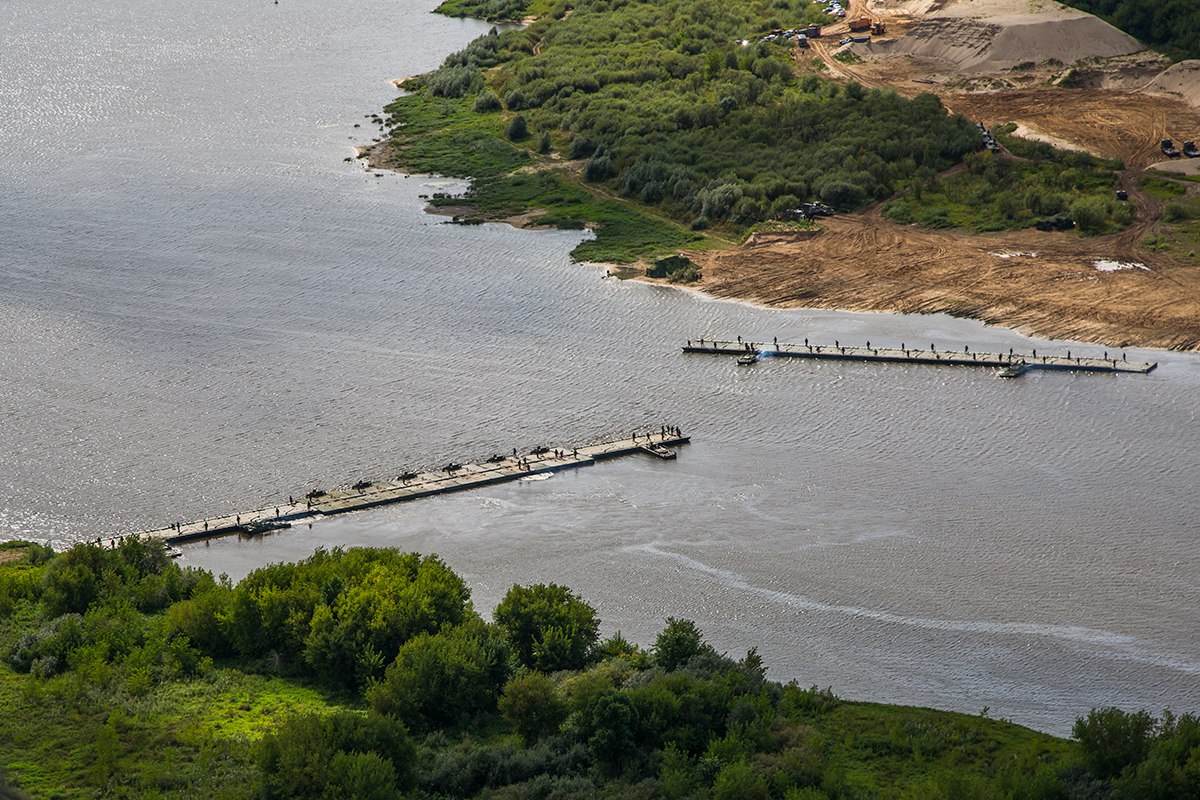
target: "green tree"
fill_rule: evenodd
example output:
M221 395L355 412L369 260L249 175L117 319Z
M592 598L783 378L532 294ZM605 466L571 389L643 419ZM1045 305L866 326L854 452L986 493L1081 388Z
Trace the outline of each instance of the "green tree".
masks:
M421 634L401 647L393 663L387 667L384 680L368 689L368 700L377 711L400 718L415 730L430 730L440 725L457 723L469 716L492 708L506 674L508 650L500 634L480 620L434 634Z
M586 665L599 635L599 621L594 609L566 587L555 584L524 586L514 585L497 606L494 613L495 622L503 629L519 662L526 668L548 672L567 669L579 669Z
M541 672L528 672L510 680L505 686L499 701L499 710L528 745L545 736L556 733L567 716L568 707L560 696L554 682Z
M506 135L509 140L514 141L520 141L529 137L529 133L527 121L523 115L517 114L510 121L506 129Z
M608 691L594 698L587 709L585 729L588 747L597 761L617 772L621 771L637 751L636 736L639 725L638 713L627 696L614 691Z
M624 638L619 630L613 636L603 642L599 648L599 654L602 659L621 659L640 669L646 668L649 660L645 651L640 647Z
M704 643L701 633L694 621L667 617L665 629L657 635L653 651L655 663L666 671L673 671L691 659L705 651L708 646Z
M375 752L338 752L330 759L322 800L400 800L402 793L397 786L396 772L392 761Z
M1094 709L1084 718L1077 719L1072 730L1072 736L1080 742L1086 765L1093 774L1102 779L1110 779L1119 775L1126 767L1140 763L1147 755L1156 723L1155 719L1145 711L1126 712L1114 706L1102 709Z
M724 766L718 774L714 782L712 795L715 800L769 800L769 789L765 778L757 773L749 764L739 762Z
M669 745L663 750L659 776L660 787L664 797L668 800L680 800L693 794L697 787L697 778L687 753L674 745Z
M1139 763L1124 770L1113 782L1113 800L1170 800L1200 797L1200 718L1189 714L1175 717L1168 712L1158 726L1158 733L1152 742L1145 758Z
M330 800L346 797L385 800L396 798L412 784L415 749L404 727L395 720L374 714L363 715L347 710L328 715L307 714L290 717L274 732L265 736L258 746L258 761L263 781L263 795L266 800Z

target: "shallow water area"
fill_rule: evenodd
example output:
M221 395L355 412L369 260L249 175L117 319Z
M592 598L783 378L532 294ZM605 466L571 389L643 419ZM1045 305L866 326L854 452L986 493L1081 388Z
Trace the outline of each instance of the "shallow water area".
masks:
M680 345L699 336L962 348L1102 355L1103 347L1046 342L952 318L762 310L657 286L603 279L604 268L567 262L579 233L450 226L420 210L442 179L371 175L343 158L378 134L365 119L394 95L388 79L424 71L488 25L433 16L420 2L359 2L335 8L307 0L181 6L126 0L100 7L19 0L0 7L12 45L0 54L0 276L0 375L0 526L5 536L62 542L264 505L293 493L544 444L562 445L674 423L695 437L674 463L635 457L553 476L326 520L258 539L185 546L184 562L240 577L263 563L305 557L319 546L382 545L439 553L468 579L485 614L514 581L567 583L597 607L607 627L647 645L668 615L696 618L714 645L735 655L758 646L773 678L832 687L844 696L989 713L1061 734L1092 705L1200 710L1200 562L1194 477L1200 469L1200 357L1130 350L1128 358L1161 363L1149 376L1032 373L1006 382L987 370L767 359L748 369L727 358L681 355Z

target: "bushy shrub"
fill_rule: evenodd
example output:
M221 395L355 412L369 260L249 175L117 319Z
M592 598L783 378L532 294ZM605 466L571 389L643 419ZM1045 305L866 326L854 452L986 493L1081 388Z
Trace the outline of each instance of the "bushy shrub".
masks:
M438 97L457 98L478 90L482 82L482 76L475 68L463 65L446 65L425 77L425 84L431 94Z
M494 620L504 631L520 664L528 668L549 672L565 669L579 669L589 661L592 649L598 639L599 620L594 610L566 587L554 584L526 586L514 585L494 610Z
M1071 205L1071 217L1082 232L1087 233L1101 233L1106 226L1109 215L1108 203L1100 198L1086 197L1078 200Z
M473 110L477 112L488 112L500 110L502 106L500 99L492 89L488 88L484 88L479 92L473 105Z
M542 673L529 672L512 679L506 684L499 702L500 711L526 743L531 743L545 736L556 733L567 715L568 708L561 698L553 681Z
M383 680L368 689L367 696L373 708L382 713L402 719L413 730L426 731L442 725L457 723L471 716L495 707L496 697L507 676L508 666L508 648L500 632L479 620L434 634L421 634L403 645L387 669Z
M397 722L378 715L343 711L330 715L304 715L291 717L276 731L264 737L258 747L258 760L263 782L263 797L269 800L324 800L335 797L380 800L400 800L403 791L412 784L415 750L403 726Z
M605 152L597 150L585 165L584 176L587 181L596 182L604 180L611 176L613 171L613 166L611 158Z
M506 137L512 141L520 141L529 137L528 125L523 115L517 114L511 120L506 128Z

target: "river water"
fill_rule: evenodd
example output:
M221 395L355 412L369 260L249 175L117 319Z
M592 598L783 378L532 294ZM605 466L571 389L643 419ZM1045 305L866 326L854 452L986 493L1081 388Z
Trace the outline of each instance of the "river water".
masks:
M564 445L668 422L695 436L673 464L636 457L554 476L323 521L252 542L226 540L185 547L184 562L240 577L260 564L304 557L320 546L381 545L438 553L472 585L476 606L486 614L513 582L564 582L597 607L609 631L648 645L668 615L695 618L714 645L735 655L757 646L776 679L831 686L842 696L988 713L1059 734L1093 705L1200 711L1199 357L1134 350L1128 356L1161 363L1151 376L1029 375L1011 382L966 369L769 361L747 370L727 359L679 354L684 339L740 334L748 337L1100 352L1100 348L1045 342L955 318L764 310L659 287L602 279L604 268L568 263L578 233L452 226L423 213L420 195L454 186L437 178L374 176L342 158L376 134L365 118L394 96L386 80L427 70L487 26L430 15L428 0L163 3L6 0L0 13L0 535L61 543L255 506L304 490L545 443Z

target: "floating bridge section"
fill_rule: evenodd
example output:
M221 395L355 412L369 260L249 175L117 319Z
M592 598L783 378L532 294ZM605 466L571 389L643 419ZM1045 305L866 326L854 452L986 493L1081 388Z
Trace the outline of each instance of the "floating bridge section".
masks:
M697 339L688 341L682 349L684 353L693 353L734 356L741 358L751 356L758 360L771 357L794 358L996 368L1020 372L1037 369L1048 370L1146 374L1157 368L1157 363L1126 361L1123 356L1099 358L1056 354L1020 353L1015 352L1003 353L972 352L967 346L960 350L947 350L908 348L873 348L869 346L816 345L806 342L801 345L772 342L732 341Z
M495 455L483 463L449 464L440 469L405 473L394 479L358 482L351 486L326 491L314 490L303 497L263 508L183 523L126 535L163 540L170 545L237 534L253 535L328 516L516 480L528 476L588 466L600 461L641 453L664 459L674 459L675 451L671 449L691 440L676 428L665 426L656 431L634 433L629 437L569 448L537 448L526 454ZM98 540L105 546L114 547L124 536L112 536Z

